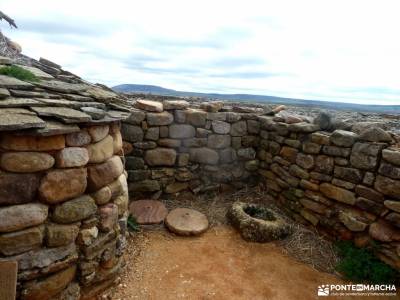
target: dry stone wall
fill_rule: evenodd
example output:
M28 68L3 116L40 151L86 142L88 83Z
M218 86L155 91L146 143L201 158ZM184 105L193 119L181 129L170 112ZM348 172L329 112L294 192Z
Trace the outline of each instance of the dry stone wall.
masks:
M229 184L240 186L246 181L257 175L259 161L256 157L256 150L260 141L259 132L259 122L256 120L257 116L250 107L248 112L219 111L222 107L222 103L212 103L196 108L189 108L189 103L185 101L169 101L159 102L140 100L136 103L137 109L122 123L122 133L125 141L126 167L128 171L129 190L132 197L145 193L155 193L161 191L168 194L172 194L185 190L190 190L196 193L219 188Z
M266 187L269 200L278 204L293 218L307 225L316 227L320 232L332 238L354 240L357 245L365 246L374 241L380 244L380 258L400 269L400 153L398 138L378 127L359 123L346 130L332 128L323 117L313 121L306 117L291 115L278 108L268 116L262 109L242 107L225 108L221 103L205 103L193 108L186 101L171 101L157 102L140 100L135 103L136 109L122 126L128 173L129 189L133 198L144 193L174 193L189 189L195 193L224 187L228 184L239 188L249 179L255 179ZM329 128L330 132L321 131L321 127Z
M22 132L0 132L0 260L16 260L18 264L18 280L17 289L18 299L89 299L98 292L113 283L122 263L121 257L125 242L128 199L127 181L121 156L122 142L119 124L83 127L51 136L38 136L26 135Z

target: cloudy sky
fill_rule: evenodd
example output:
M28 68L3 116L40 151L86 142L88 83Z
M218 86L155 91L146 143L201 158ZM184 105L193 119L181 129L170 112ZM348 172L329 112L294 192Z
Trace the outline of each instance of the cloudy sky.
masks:
M19 26L19 30L10 30L5 22L0 25L0 29L10 37L21 44L24 53L35 58L44 57L54 61L90 81L104 83L111 86L124 83L151 84L179 90L203 92L248 93L310 99L378 104L400 104L400 17L400 1L337 0L267 1L204 0L200 1L166 0L127 1L73 0L1 0L0 9L14 18Z

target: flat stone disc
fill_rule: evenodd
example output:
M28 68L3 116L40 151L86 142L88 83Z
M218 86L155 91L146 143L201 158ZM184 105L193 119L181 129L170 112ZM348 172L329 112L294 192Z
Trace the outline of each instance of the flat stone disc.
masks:
M177 234L186 236L191 235L198 235L204 232L208 229L209 223L207 217L203 214L197 211L192 209L182 208L176 208L169 213L165 219L165 223L168 229L173 232Z
M149 224L159 224L164 220L168 213L168 211L163 203L159 201L153 200L140 200L134 201L130 204L129 210L131 214L136 220L138 224L146 225Z

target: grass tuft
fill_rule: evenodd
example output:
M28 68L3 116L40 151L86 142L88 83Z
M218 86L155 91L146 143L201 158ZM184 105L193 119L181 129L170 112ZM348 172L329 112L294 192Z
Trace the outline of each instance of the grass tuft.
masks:
M0 68L0 74L16 78L17 79L24 81L36 82L40 79L36 76L30 71L25 69L18 66L13 65L11 66L7 66Z
M135 218L131 215L129 215L127 222L128 227L130 231L140 231L140 227Z

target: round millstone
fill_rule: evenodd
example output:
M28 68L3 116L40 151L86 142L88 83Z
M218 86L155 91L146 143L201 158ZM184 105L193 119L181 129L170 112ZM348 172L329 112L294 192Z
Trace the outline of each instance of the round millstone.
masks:
M191 235L199 235L204 232L208 229L209 223L207 217L203 214L195 210L186 208L176 208L169 213L165 219L165 223L168 229L173 232L177 234L186 236Z
M157 224L161 223L164 220L168 213L168 210L162 202L154 200L139 200L137 201L133 201L130 205L129 211L133 217L135 217L137 223L142 225Z

